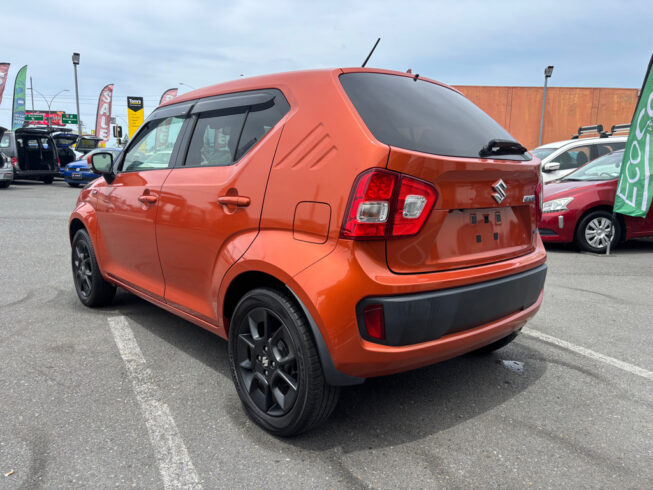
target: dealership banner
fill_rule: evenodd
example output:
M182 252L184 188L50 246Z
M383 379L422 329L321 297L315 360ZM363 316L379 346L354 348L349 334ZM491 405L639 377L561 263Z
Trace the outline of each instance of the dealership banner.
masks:
M12 115L12 129L14 130L23 126L25 117L25 106L26 84L26 77L27 65L24 65L19 71L16 76L14 87L14 91Z
M0 63L0 105L2 101L2 98L5 87L8 74L9 66L10 68L10 63Z
M653 77L651 73L653 65L653 55L647 71L633 118L621 165L619 180L613 212L636 217L646 217L650 207L653 194L653 149L650 144L653 137Z
M128 135L130 139L136 131L144 122L144 118L143 97L135 97L127 96L128 118Z
M178 88L173 88L166 90L162 95L159 104L160 105L170 100L178 95Z
M105 142L108 142L111 136L110 125L112 108L113 84L107 84L101 91L99 96L96 116L95 135L100 138Z

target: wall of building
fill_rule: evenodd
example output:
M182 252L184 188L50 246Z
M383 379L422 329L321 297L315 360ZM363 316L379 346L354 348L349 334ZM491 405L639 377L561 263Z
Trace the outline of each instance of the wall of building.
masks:
M582 126L602 124L606 131L614 124L630 123L638 97L638 89L603 88L548 87L542 143L568 139ZM454 86L459 90L512 134L517 140L531 150L538 145L539 129L541 116L543 87L467 86Z

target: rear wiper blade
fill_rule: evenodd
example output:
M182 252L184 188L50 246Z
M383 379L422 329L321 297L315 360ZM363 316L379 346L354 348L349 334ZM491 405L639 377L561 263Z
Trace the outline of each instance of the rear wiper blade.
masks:
M527 148L516 141L501 139L492 139L480 150L479 155L482 157L496 155L518 155L527 152Z

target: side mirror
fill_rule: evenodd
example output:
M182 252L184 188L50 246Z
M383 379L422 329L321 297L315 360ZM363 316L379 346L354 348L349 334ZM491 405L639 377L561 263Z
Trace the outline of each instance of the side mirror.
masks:
M548 162L543 165L542 170L544 172L552 172L560 169L560 162Z
M110 183L111 180L113 180L113 174L112 170L113 164L113 157L112 153L108 152L97 152L92 155L90 159L90 164L92 169L95 173L100 174Z

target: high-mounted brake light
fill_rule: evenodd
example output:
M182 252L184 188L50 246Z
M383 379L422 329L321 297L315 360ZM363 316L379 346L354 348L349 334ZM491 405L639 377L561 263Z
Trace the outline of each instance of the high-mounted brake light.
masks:
M381 169L371 169L360 174L353 187L346 212L341 233L342 238L357 239L384 239L410 236L418 233L429 215L437 197L436 189L430 184L399 173Z

